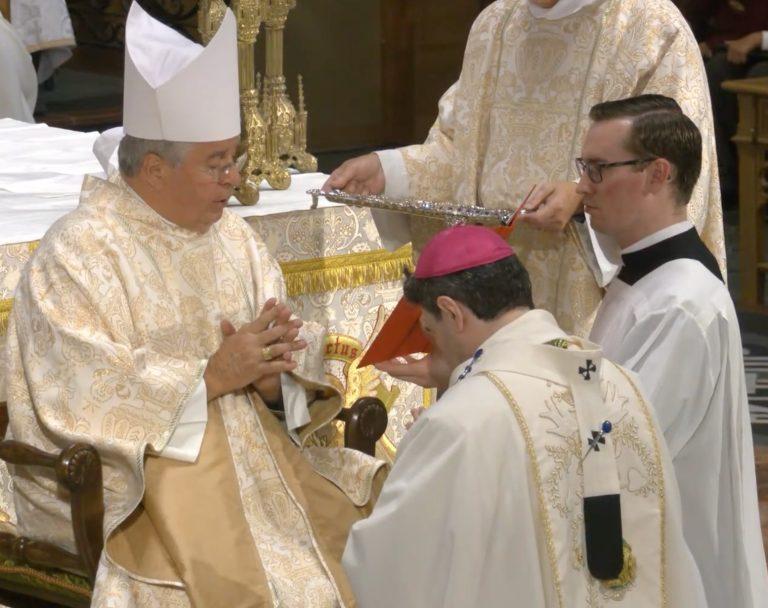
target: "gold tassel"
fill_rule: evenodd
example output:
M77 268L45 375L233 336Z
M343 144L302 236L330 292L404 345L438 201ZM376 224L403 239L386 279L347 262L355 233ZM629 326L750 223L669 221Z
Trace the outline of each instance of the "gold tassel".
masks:
M412 246L408 244L393 252L382 250L281 263L288 295L292 297L313 293L321 293L402 279L403 268L413 269Z

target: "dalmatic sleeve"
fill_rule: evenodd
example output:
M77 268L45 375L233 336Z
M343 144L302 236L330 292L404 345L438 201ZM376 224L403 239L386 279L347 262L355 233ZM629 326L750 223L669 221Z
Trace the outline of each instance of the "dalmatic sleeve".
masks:
M385 150L376 152L379 157L385 177L385 195L394 198L416 197L436 201L447 201L454 198L453 185L453 175L456 165L455 155L453 106L457 82L443 96L439 103L439 117L432 127L425 143L398 149ZM405 215L372 209L372 215L384 247L392 252L414 238L411 220Z
M713 118L708 85L700 51L686 23L680 20L680 27L655 69L651 72L647 82L635 94L656 93L668 96L676 100L684 112L699 128L702 138L702 160L701 173L688 204L688 217L694 224L705 243L716 258L724 276L726 276L725 251L722 211Z
M454 135L456 124L454 109L455 95L459 82L452 85L444 94L438 104L438 116L423 144L385 151L379 154L385 176L385 194L394 197L411 196L440 201L453 199L453 172L456 165Z
M201 382L206 361L192 357L173 356L156 348L150 339L140 340L135 334L131 309L116 265L98 246L89 251L82 247L62 247L61 243L49 242L39 250L19 284L14 302L13 325L18 345L18 360L11 365L20 367L8 395L12 421L14 408L32 407L47 436L60 447L73 441L94 443L100 450L135 459L146 449L161 453L175 429L183 408ZM25 441L25 429L12 424L12 434Z
M452 201L456 196L457 172L461 172L471 154L467 149L457 150L456 139L461 133L474 132L481 128L477 122L481 117L476 107L478 98L485 96L493 85L492 76L497 70L487 64L496 54L488 49L494 45L504 18L509 12L508 2L493 2L477 17L470 31L463 59L462 70L458 80L443 95L438 104L438 115L424 143L401 148L397 151L402 158L389 158L389 151L380 156L385 173L387 194L399 195L403 194L435 201Z

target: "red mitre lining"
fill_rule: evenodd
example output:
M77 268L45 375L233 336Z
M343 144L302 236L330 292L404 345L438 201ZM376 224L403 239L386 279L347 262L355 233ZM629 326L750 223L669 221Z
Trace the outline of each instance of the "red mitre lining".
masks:
M421 253L413 275L417 278L428 278L442 276L493 262L514 255L514 250L506 241L514 226L514 222L509 225L491 229L482 226L462 225L443 230L430 240ZM431 343L422 331L419 321L421 314L421 308L402 297L358 364L358 368L415 353L431 353Z

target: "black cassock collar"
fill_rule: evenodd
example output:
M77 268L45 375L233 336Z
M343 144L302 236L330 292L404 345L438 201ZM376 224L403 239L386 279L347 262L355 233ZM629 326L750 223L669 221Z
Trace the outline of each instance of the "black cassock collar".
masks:
M617 278L628 284L632 285L664 264L677 259L692 259L698 261L724 284L723 278L716 260L699 236L694 227L682 233L671 237L641 250L621 255L623 264Z

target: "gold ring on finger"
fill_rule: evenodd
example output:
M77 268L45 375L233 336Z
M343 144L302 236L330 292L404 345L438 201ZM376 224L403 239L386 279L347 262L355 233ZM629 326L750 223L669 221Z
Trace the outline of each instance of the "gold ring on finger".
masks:
M271 348L270 346L263 347L261 352L262 356L265 361L271 361L273 357L272 353Z

